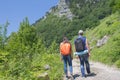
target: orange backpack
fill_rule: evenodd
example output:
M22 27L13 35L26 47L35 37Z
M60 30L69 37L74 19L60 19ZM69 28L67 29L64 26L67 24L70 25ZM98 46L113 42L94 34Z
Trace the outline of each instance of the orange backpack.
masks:
M71 44L67 42L65 43L61 43L60 46L60 51L62 55L67 55L71 54Z

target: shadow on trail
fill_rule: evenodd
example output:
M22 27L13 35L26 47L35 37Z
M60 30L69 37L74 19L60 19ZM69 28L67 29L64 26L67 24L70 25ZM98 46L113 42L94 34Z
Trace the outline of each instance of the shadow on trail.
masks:
M74 79L78 77L80 77L80 75L79 74L75 74L74 76L73 74Z
M75 78L81 76L78 74L76 74L72 76Z
M91 74L87 74L86 77L93 77L97 75L94 73L89 73Z
M94 73L89 73L91 74L86 74L86 77L93 77L97 75ZM79 74L76 74L74 75L73 76L75 80L78 76L79 77L81 76Z

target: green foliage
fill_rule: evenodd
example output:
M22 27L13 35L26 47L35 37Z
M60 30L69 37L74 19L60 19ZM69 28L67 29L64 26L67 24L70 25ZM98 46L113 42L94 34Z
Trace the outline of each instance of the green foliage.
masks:
M58 53L59 49L57 42L56 44L56 41L53 41L49 48L47 49L49 49L47 53L50 54L60 53L59 52Z
M37 43L35 44L34 44L33 48L35 49L35 53L39 53L40 54L44 53L47 49L44 44L42 39L38 39Z
M0 49L2 49L2 43L3 39L2 34L2 26L0 26Z
M65 16L61 17L61 18L54 15L53 16L54 12L50 13L46 15L46 18L43 18L37 21L33 25L36 27L37 33L38 38L42 38L45 43L45 44L48 48L54 40L58 43L60 43L62 39L63 36L65 35L70 39L76 35L79 29L87 30L85 29L88 28L93 28L95 27L100 23L99 20L102 19L107 16L111 14L112 10L110 6L110 1L112 0L86 0L88 1L84 0L70 0L70 2L69 7L74 16L72 20L67 19ZM55 10L54 11L58 13L58 10L56 10L58 8L55 8Z
M23 56L23 58L19 58L19 59L13 55L10 55L15 57L10 57L13 59L10 59L6 62L8 63L2 63L4 64L0 65L0 71L1 69L0 73L1 75L0 79L11 80L11 79L14 80L18 79L21 80L37 80L38 76L43 73L46 72L47 72L50 78L50 80L57 80L61 78L63 73L62 74L63 70L63 65L61 61L60 63L60 58L58 57L61 57L57 54L38 54L34 53L32 61L31 62L29 58L27 54L27 56ZM50 65L50 70L45 70L44 66L46 65Z
M113 64L117 66L118 68L120 65L119 66L120 62L119 64L120 50L120 36L119 38L120 34L120 30L119 26L120 28L119 14L117 13L114 14L102 20L100 25L95 28L92 30L88 30L86 33L88 37L91 42L91 46L93 47L93 46L96 48L94 48L91 53L93 54L92 55L91 58L94 60L102 62L108 64L113 65ZM106 35L109 36L109 39L106 44L101 47L100 48L95 47L96 46L97 40L102 38L104 38L102 37Z
M111 4L110 5L113 11L114 12L119 11L120 14L120 0L111 0Z
M45 54L41 55L36 55L39 57L33 57L37 59L33 59L36 60L32 62L33 70L32 68L33 72L34 77L36 77L44 72L48 72L50 79L51 80L59 80L61 77L63 73L63 65L61 61L60 63L60 58L59 54ZM50 70L46 71L44 68L45 65L50 65Z
M7 43L5 47L6 51L0 51L0 79L7 80L37 80L38 76L44 72L47 72L51 80L60 79L62 75L63 69L62 61L61 63L59 57L60 57L58 53L58 44L57 46L56 41L53 41L51 45L48 47L47 48L44 44L44 40L42 38L38 38L35 36L37 36L35 27L31 26L29 23L28 19L27 18L20 24L20 28L18 32L14 33L12 33L9 37L7 41ZM46 65L50 65L50 70L45 70L44 67ZM56 72L57 70L57 74Z
M4 50L2 49L4 49L7 38L7 28L10 23L7 21L5 22L7 23L1 26L0 24L0 49Z
M70 33L72 29L70 29L71 27L69 25L71 21L66 19L67 18L62 18L64 17L60 18L56 17L57 16L50 15L44 20L42 20L34 25L36 28L37 32L37 36L38 38L42 38L44 42L44 45L45 43L46 47L49 47L54 40L58 43L62 40L63 35L66 35Z
M12 33L10 37L8 39L7 43L8 43L6 47L7 50L12 53L17 54L19 52L24 52L28 49L32 48L33 46L33 44L35 44L37 40L36 37L36 32L34 27L30 26L28 19L26 17L25 21L24 21L20 24L20 28L18 32L16 33Z
M66 35L70 40L73 38L72 43L76 37L75 35L77 34L79 29L87 30L86 31L85 35L87 35L88 39L91 43L90 43L94 48L91 53L92 53L91 59L95 60L100 61L104 63L118 65L116 66L120 67L120 58L119 60L120 54L120 17L119 13L116 13L106 18L105 17L111 14L112 10L114 13L114 11L119 10L119 0L70 0L70 8L73 14L74 14L74 18L72 20L68 20L65 16L61 17L62 18L56 16L49 13L46 15L46 19L43 18L39 20L34 24L30 26L28 19L26 18L20 24L20 26L18 32L14 32L8 37L6 42L6 35L8 23L6 23L6 27L4 27L4 31L3 33L1 25L0 27L0 80L37 80L38 76L43 73L47 71L49 78L50 76L50 80L60 80L63 74L63 65L60 61L59 49L59 45L58 45L61 41L63 36ZM102 38L105 35L109 36L109 40L106 44L99 48L95 47L97 40ZM46 65L50 65L50 70L45 70L44 66ZM3 42L6 43L4 47L6 49L2 50L1 50ZM56 7L53 7L54 11L58 11ZM3 35L4 32L4 37Z
M115 64L119 67L117 68L120 68L120 60L117 60Z

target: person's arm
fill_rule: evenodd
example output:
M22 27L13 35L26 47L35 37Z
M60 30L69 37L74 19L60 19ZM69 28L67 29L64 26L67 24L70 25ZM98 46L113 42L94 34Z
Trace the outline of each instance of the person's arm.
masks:
M88 54L90 57L90 49L88 40L86 38L86 46L88 50Z
M73 52L71 43L70 42L71 49L70 47L71 55L72 60L73 58Z
M76 52L75 43L74 45L74 52ZM75 55L76 59L80 58L78 56L78 55Z
M60 59L62 62L63 58L63 57L61 53L60 54Z
M60 43L60 60L62 61L63 60L61 51L61 47L62 43Z

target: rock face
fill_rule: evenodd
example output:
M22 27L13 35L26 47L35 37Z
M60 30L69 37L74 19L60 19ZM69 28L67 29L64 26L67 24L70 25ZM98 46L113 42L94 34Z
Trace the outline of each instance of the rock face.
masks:
M39 75L37 79L38 80L50 80L49 75L48 77L48 73L45 72L45 73Z
M45 71L46 70L49 70L50 68L50 64L49 66L48 64L44 66Z
M51 7L49 11L47 12L46 11L46 15L42 18L45 19L46 19L47 14L49 14L50 13L51 13L58 16L59 17L65 16L69 19L72 20L73 16L73 15L69 8L70 0L59 0L58 4L55 6Z
M73 18L73 14L71 12L69 8L69 4L70 4L69 0L59 0L58 7L58 12L55 14L59 16L60 17L65 16L69 19L72 19Z
M50 80L49 76L47 72L45 72L43 73L38 75L37 80ZM50 70L50 65L46 64L44 67L45 70Z
M97 41L97 45L95 46L100 47L106 43L109 37L105 35L103 38Z

